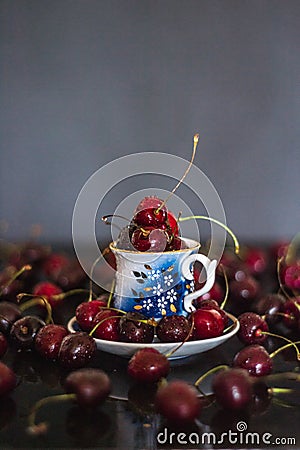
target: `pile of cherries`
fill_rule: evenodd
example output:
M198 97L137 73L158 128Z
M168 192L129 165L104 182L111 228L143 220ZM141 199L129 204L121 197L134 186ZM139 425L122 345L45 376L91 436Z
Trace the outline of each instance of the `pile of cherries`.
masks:
M68 372L63 386L66 398L74 398L81 407L94 408L109 397L111 388L109 377L102 370L91 367L97 352L94 337L125 342L152 343L155 335L160 341L181 343L191 339L204 339L222 334L228 325L228 317L223 307L227 281L229 288L229 294L225 309L238 317L241 326L237 337L244 346L234 357L230 366L217 366L199 377L193 385L181 380L167 382L167 377L172 369L168 355L164 355L154 348L147 347L136 352L128 362L128 375L139 385L154 386L154 409L172 423L190 423L200 417L203 401L200 384L206 376L212 376L212 396L223 409L240 410L254 406L262 398L266 405L277 391L270 386L273 375L273 358L285 348L289 348L299 356L297 345L300 336L299 261L287 264L285 257L288 245L281 245L269 252L254 248L243 248L239 258L226 251L217 271L217 279L211 291L194 302L195 310L187 317L177 315L167 316L156 322L145 318L138 312L124 313L109 306L110 293L104 292L94 298L83 292L89 281L68 256L54 252L41 245L29 243L24 246L10 248L2 262L3 267L0 273L0 357L4 358L9 348L21 353L35 352L46 360L53 362ZM52 313L71 295L84 295L85 300L78 303L75 315L82 331L70 334L64 324L53 323ZM18 387L17 375L9 365L0 362L0 396L4 398ZM40 406L36 404L31 411L29 431L35 434L44 432L47 428L44 424L35 424L35 415ZM269 353L266 346L270 337L283 340L282 346ZM199 284L199 272L196 266L195 275L195 285ZM268 289L260 282L262 278L269 280ZM34 314L27 313L30 308L36 308ZM70 268L76 266L74 273ZM152 209L153 215L157 204Z

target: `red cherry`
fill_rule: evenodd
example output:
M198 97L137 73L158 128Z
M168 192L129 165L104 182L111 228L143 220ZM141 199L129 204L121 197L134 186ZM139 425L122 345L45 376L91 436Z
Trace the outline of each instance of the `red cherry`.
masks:
M300 298L296 296L296 298L285 301L285 302L282 306L282 313L284 314L283 319L282 318L284 324L290 329L297 329L298 327L298 322L300 318Z
M167 216L167 223L171 231L171 232L174 236L178 236L179 234L179 228L177 220L174 214L170 211L168 211Z
M220 308L218 303L214 300L213 299L209 299L207 300L203 300L195 305L196 309L201 309L212 310L210 309L216 310L220 313L223 319L224 325L224 329L228 324L229 320L228 316L224 310Z
M261 344L266 340L267 336L264 332L268 332L269 330L268 326L266 322L262 317L255 313L251 312L246 312L241 314L238 318L240 324L240 328L237 334L239 338L243 343L248 344Z
M162 378L167 376L170 369L170 365L169 361L166 356L161 353L157 350L153 348L148 348L139 349L131 358L128 364L128 374L138 382L147 383L154 383L158 381Z
M58 286L51 282L45 281L43 281L37 284L36 284L32 291L34 296L40 296L46 298L46 299L50 304L52 308L55 308L62 300L62 298L58 299L57 299L53 296L55 296L62 293L62 289Z
M92 328L99 324L95 330L93 334L94 337L100 339L112 341L120 341L119 329L119 325L120 319L117 312L109 309L101 309L94 318Z
M186 382L181 380L175 380L158 388L155 399L155 405L156 411L166 418L170 422L179 426L193 422L197 419L201 411L201 403L199 398L197 389Z
M249 248L247 249L244 257L244 261L248 269L250 274L255 275L259 275L261 274L266 270L267 266L267 258L266 254L262 249L253 247L254 248Z
M168 240L170 239L166 231L162 230L158 228L150 227L141 228L143 229L138 228L133 232L131 240L132 245L139 251L143 252L147 251L156 252L162 252L166 249Z
M212 383L212 387L216 400L223 408L231 410L239 410L244 408L250 404L252 397L252 386L250 377L246 369L234 368L221 371L215 375Z
M219 336L223 333L224 327L224 322L222 316L220 312L214 309L206 309L202 308L204 309L199 309L193 312L194 326L193 335L193 339L204 339L211 338Z
M269 354L263 346L256 344L245 347L238 352L235 356L233 362L233 366L242 368L247 370L250 375L258 377L261 376L265 376L271 373L273 365L272 360Z
M300 264L293 264L288 266L285 270L284 275L284 282L286 286L292 290L299 290L300 288Z
M80 327L84 331L91 331L93 326L93 322L95 317L100 311L103 306L107 306L105 301L96 299L91 301L85 302L80 303L77 307L75 313L77 321Z
M223 301L224 299L224 290L218 282L215 282L213 286L210 291L206 293L194 300L195 307L197 307L197 304L202 302L204 300L210 300L212 299L218 303L219 306ZM200 284L195 283L195 289L199 289L200 288Z
M72 370L86 366L94 357L97 349L96 344L94 339L85 332L78 332L69 334L63 338L59 351L58 358L59 363L64 367L70 370Z
M39 354L47 359L52 360L57 360L61 344L65 336L69 334L67 329L64 326L56 324L49 324L39 329L39 330L35 338L34 347Z
M64 268L69 264L69 258L65 255L61 253L52 253L47 257L42 266L42 269L47 277L49 277L53 279L56 279L58 275L62 270Z

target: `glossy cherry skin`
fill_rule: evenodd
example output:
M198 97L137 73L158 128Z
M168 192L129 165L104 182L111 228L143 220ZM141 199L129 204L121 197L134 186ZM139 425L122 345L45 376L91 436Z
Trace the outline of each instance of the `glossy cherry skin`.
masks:
M85 407L94 408L100 405L109 395L111 391L111 382L107 374L103 370L92 368L83 368L71 372L66 378L64 382L64 387L67 393L75 393L77 402L80 406Z
M64 299L60 298L55 298L55 296L62 293L62 289L58 286L51 282L46 281L42 281L34 286L33 291L32 290L33 295L38 296L44 297L50 304L52 308L54 308Z
M15 388L17 383L17 379L15 373L5 364L1 362L0 363L0 397L4 395L8 394Z
M13 343L17 348L26 350L34 348L34 344L36 336L38 332L45 324L43 320L36 316L27 315L15 321L11 328L10 333L10 338Z
M158 210L158 208L162 205L163 201L157 197L153 196L154 197L146 197L138 204L132 221L138 226L151 226L158 227L166 222L167 216L167 210L166 206L164 206Z
M147 320L143 315L137 312L128 312L120 318L119 325L119 337L120 341L124 342L141 343L152 343L154 336L154 326L144 322L143 321Z
M157 350L153 348L142 348L133 355L129 361L127 370L130 377L139 382L144 383L154 383L167 376L170 369L170 365L169 361L166 356L161 353Z
M38 332L35 339L34 347L37 352L43 357L50 360L57 360L59 352L62 341L69 333L65 326L54 324L48 324L41 328Z
M91 301L85 302L80 303L77 307L75 313L77 321L80 327L84 331L91 331L93 326L93 322L95 317L100 311L102 307L106 305L105 301L100 300L96 299Z
M207 310L213 309L218 311L221 315L223 319L224 324L224 328L228 325L229 319L228 315L227 314L224 310L220 308L218 302L212 299L208 299L210 300L203 300L198 303L195 305L197 309L209 309Z
M179 228L177 220L173 213L170 211L168 211L167 214L167 224L169 227L173 236L178 237L179 235Z
M94 358L97 349L96 344L94 339L85 332L78 332L67 335L63 339L59 350L58 359L59 362L64 368L72 370L84 367Z
M298 327L298 323L300 319L300 298L298 297L293 299L292 299L285 301L285 302L282 306L282 312L284 315L282 319L283 323L290 329L297 329Z
M240 328L237 334L239 339L246 344L261 344L267 339L267 335L262 333L270 331L266 322L262 317L255 313L251 312L246 312L239 316L238 319L240 324Z
M235 410L239 410L244 408L250 404L252 397L252 387L249 374L245 369L235 368L234 368L221 371L214 376L212 383L212 387L216 400L224 409Z
M282 295L273 293L275 294L268 294L262 297L258 301L255 306L255 310L259 315L266 316L265 319L269 325L277 323L282 320L282 316L277 313L281 313L285 302L285 298Z
M118 312L108 309L101 309L96 315L94 319L92 328L99 324L97 328L93 331L93 337L95 338L112 341L120 341L119 328L119 324L121 316Z
M5 335L1 332L0 333L0 358L5 354L8 348L8 343Z
M197 310L192 313L193 315L194 325L192 339L198 340L199 339L206 339L215 337L219 336L223 333L224 327L224 322L222 316L218 310L212 309L206 309L202 308Z
M157 412L167 419L168 422L178 425L192 423L199 417L201 410L201 403L199 398L197 389L193 386L182 380L174 380L158 388L155 398L155 408Z
M251 376L259 377L268 375L272 372L273 364L272 360L269 354L266 349L262 346L257 344L253 344L245 347L238 352L235 356L233 362L233 366L242 368L247 370Z
M166 250L167 244L170 238L166 231L158 228L150 227L146 227L142 229L138 228L132 233L131 242L135 249L142 252L150 251L153 252L162 252Z
M163 342L183 342L187 338L189 334L191 329L191 325L188 319L181 315L174 315L168 316L164 316L158 323L156 327L156 334L158 339Z
M292 264L288 266L287 266L284 273L284 282L287 287L293 290L300 290L300 264Z
M4 333L4 334L8 334L11 328L11 327L15 321L21 318L22 314L20 308L16 304L9 302L5 301L1 301L3 302L0 302L0 331Z

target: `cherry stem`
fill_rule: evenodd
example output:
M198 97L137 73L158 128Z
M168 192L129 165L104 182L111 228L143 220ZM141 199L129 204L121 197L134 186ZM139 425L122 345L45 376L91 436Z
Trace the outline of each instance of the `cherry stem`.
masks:
M24 265L21 269L15 272L8 281L8 282L1 287L0 296L2 295L6 288L7 289L13 282L17 278L23 273L32 269L32 266L28 264L29 265Z
M38 424L35 423L37 413L40 408L46 404L69 400L76 400L76 395L73 393L69 393L67 394L60 394L43 398L36 402L32 408L28 417L28 423L27 432L32 435L44 434L48 430L48 425L45 421Z
M115 287L115 279L114 279L111 286L109 297L107 302L107 306L109 309L112 300Z
M240 246L237 238L233 232L224 224L218 220L216 219L205 216L199 215L193 215L195 216L191 216L183 217L179 218L179 222L181 222L193 219L200 219L207 220L211 222L215 223L225 229L230 236L232 237L235 247L235 254L239 254L240 248Z
M185 339L178 345L166 354L164 355L168 358L174 354L183 344L189 340L192 334L194 327L194 315L192 314L191 316L192 322L188 333Z
M283 378L290 381L294 381L299 382L300 380L300 374L298 374L294 372L278 372L280 373L276 373L268 375L264 377L261 377L262 381L272 381Z
M295 341L297 342L291 342L279 348L274 351L269 355L271 357L269 358L274 358L277 354L286 349L297 344L300 344L300 341ZM299 361L299 354L297 354L297 358Z
M108 224L111 225L112 223L107 220L110 218L120 218L128 222L129 224L130 220L128 218L121 215L113 214L108 214L110 215L106 215L101 218L101 219L103 222Z
M221 309L223 310L227 301L229 292L229 285L227 275L225 270L223 264L220 264L221 270L222 270L225 282L225 287L226 289L224 298L220 306Z
M194 384L197 387L205 379L209 376L221 370L226 370L230 367L227 365L218 365L220 366L213 367L213 368L209 370L198 378Z
M104 256L101 254L93 263L90 272L90 277L89 275L90 281L90 285L88 302L92 301L93 293L93 274L96 266L100 260Z
M52 316L52 308L50 304L45 297L39 296L38 297L30 294L26 294L20 293L22 294L18 294L17 299L19 302L22 298L27 297L34 297L30 300L29 300L21 305L20 305L19 309L20 307L21 312L23 312L27 309L34 306L39 305L46 307L47 312L47 316L45 320L45 324L54 323Z
M280 269L281 264L284 258L283 257L279 257L277 261L277 276L279 285L281 290L288 299L291 299L289 295L285 289L281 280Z
M188 166L183 175L179 181L167 197L157 209L156 208L155 214L159 214L158 213L165 205L170 198L175 192L177 189L182 183L190 170L194 160L198 143L199 139L199 134L195 134L193 140L193 150L191 159Z
M290 388L274 387L270 388L269 389L271 394L287 394L294 393L294 389Z
M273 337L282 339L289 343L290 346L294 346L294 347L296 351L297 356L297 360L300 360L300 355L299 350L295 343L289 339L283 336L275 334L270 332L260 331L259 334L260 336L261 334Z
M90 295L90 290L84 289L75 289L65 292L61 292L63 293L53 295L52 298L55 300L60 300L70 296L82 293L87 293L87 291ZM96 297L96 296L92 291L92 296Z
M92 336L99 326L107 320L110 319L120 318L123 316L119 315L114 315L116 316L110 316L103 319L95 325L91 331L90 330L89 336Z

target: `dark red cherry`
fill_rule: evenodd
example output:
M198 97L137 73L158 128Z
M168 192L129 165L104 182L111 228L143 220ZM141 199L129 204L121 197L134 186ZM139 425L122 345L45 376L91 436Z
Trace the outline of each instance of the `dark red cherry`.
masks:
M57 279L58 276L61 272L69 263L69 259L66 255L62 253L58 253L54 252L49 255L45 260L42 265L42 270L46 276L52 279Z
M266 384L262 381L258 381L253 384L252 389L253 390L252 399L248 409L251 415L257 416L258 415L265 413L265 412L268 408L270 404L272 399L272 395L270 392L270 390Z
M82 407L87 407L94 408L100 405L109 395L111 391L111 382L107 374L102 370L94 368L83 368L72 372L67 376L64 382L64 387L67 393L75 393L77 403Z
M34 348L34 342L37 334L40 329L45 326L45 322L41 318L32 315L28 315L21 318L14 322L11 328L10 333L10 338L13 343L18 349L22 349L26 350Z
M300 299L299 297L288 300L286 300L282 306L282 312L284 315L282 319L283 323L290 329L297 329L298 327L298 323L300 319Z
M54 324L48 324L41 328L38 332L36 336L34 345L35 349L39 354L47 359L52 360L57 360L59 352L62 341L69 333L65 326Z
M266 349L262 346L257 344L253 344L245 347L238 352L235 356L233 362L233 366L242 368L247 370L250 375L258 377L261 376L266 376L272 372L273 365L272 360L269 354Z
M155 252L162 252L166 250L167 244L170 238L167 233L167 232L158 228L150 227L146 227L141 229L137 228L133 233L131 238L131 242L135 249L142 252L148 251Z
M277 313L281 313L285 300L285 299L282 295L274 293L275 294L269 294L265 295L259 299L255 306L255 312L260 315L265 317L265 319L269 325L274 324L279 322L283 318Z
M212 387L216 400L224 409L235 410L240 410L248 406L252 399L252 386L250 377L248 373L245 369L235 368L234 368L221 371L214 376L212 383Z
M265 271L267 267L267 255L265 251L259 248L253 247L252 248L248 248L245 252L244 259L244 261L249 272L251 274L254 276L260 275L265 272Z
M0 358L5 354L8 348L8 343L5 335L1 332L0 333Z
M119 332L119 324L121 315L117 312L113 310L109 309L101 309L95 316L93 321L92 328L99 324L93 333L93 337L100 339L112 341L119 341L120 337Z
M68 369L72 370L84 367L94 358L97 349L96 344L94 339L85 332L78 332L67 335L63 339L60 348L58 356L58 360L62 366Z
M137 381L143 383L154 383L167 376L170 369L170 365L169 361L166 356L161 353L157 350L153 348L144 348L137 351L131 358L128 364L128 368L127 368L129 376L130 376Z
M200 302L203 300L212 300L216 301L219 305L223 302L225 293L224 294L224 290L218 282L215 282L213 286L210 291L194 300L195 307L197 307L198 302ZM199 289L202 285L197 281L195 284L195 289ZM200 272L199 274L198 272L198 280L199 278Z
M201 403L199 398L197 389L186 382L182 380L174 380L158 388L155 398L155 408L157 412L167 419L167 421L173 424L180 425L194 422L199 417L201 410Z
M17 382L17 379L15 373L5 364L1 362L0 363L0 396L3 396L10 393L16 386Z
M224 328L228 325L229 319L227 314L224 310L220 308L219 304L214 300L212 299L208 299L210 300L203 300L198 303L194 306L198 309L205 309L209 310L213 309L218 311L221 315L223 319L224 324Z
M105 301L96 299L91 301L83 302L78 305L75 312L76 319L80 327L83 331L91 331L93 325L94 317L98 314L102 307L106 305Z
M220 312L215 309L207 309L201 308L203 309L198 309L192 313L194 321L193 338L197 340L200 339L204 339L211 338L219 336L223 333L224 327L224 323L223 318Z
M235 280L230 281L229 285L230 299L235 308L240 312L249 311L252 303L257 297L259 293L259 284L252 276L248 276L239 280L233 279Z
M145 197L138 205L135 212L134 216L132 220L137 226L151 226L158 227L166 222L167 216L167 210L166 206L160 207L163 203L163 200L159 199L156 197Z
M175 236L169 239L171 240L168 242L165 250L168 251L176 251L184 249L188 248L187 247L187 246L183 240L178 236Z
M238 318L240 326L239 330L237 334L239 338L243 343L248 344L260 344L264 342L267 338L267 334L263 333L270 331L266 322L262 317L255 313L251 312L246 312L239 316Z
M160 319L156 328L156 334L159 340L163 342L183 342L188 337L191 327L189 320L185 317L181 315L174 315L169 316L165 316L161 319Z
M22 314L20 308L16 304L9 302L5 301L1 301L3 302L0 302L0 331L4 333L4 334L8 334L14 322L20 318L21 318Z
M144 322L148 321L143 315L137 312L129 312L122 316L119 322L119 337L120 341L124 342L141 343L152 343L154 336L154 326Z
M42 281L35 285L32 292L34 296L40 296L45 298L50 304L52 308L55 308L63 299L60 297L54 297L63 292L61 288L55 284L51 282L46 281Z
M178 237L179 235L179 228L177 219L171 211L168 211L167 214L167 223L174 237Z

